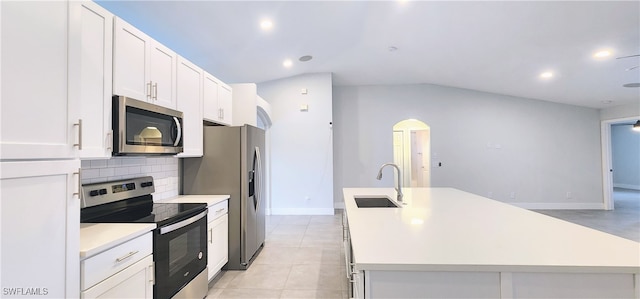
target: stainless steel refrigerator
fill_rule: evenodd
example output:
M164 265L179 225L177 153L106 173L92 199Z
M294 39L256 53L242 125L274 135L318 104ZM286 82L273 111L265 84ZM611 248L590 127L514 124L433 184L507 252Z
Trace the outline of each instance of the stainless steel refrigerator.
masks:
M229 259L225 269L240 270L247 269L258 254L264 244L265 232L264 173L262 159L264 153L265 135L263 130L249 125L240 127L204 126L204 154L202 158L184 158L182 164L182 194L229 194Z

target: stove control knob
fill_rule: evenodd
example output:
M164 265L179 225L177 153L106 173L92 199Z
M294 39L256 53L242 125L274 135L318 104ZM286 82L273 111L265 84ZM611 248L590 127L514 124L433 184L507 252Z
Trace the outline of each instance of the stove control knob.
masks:
M100 189L99 192L100 195L104 195L107 194L107 190L105 189Z
M142 184L141 182L141 187L148 187L153 186L153 182L143 182Z
M202 259L203 255L202 251L200 251L198 255L198 259Z
M99 195L99 191L97 190L92 190L89 192L89 196L91 196L91 197Z

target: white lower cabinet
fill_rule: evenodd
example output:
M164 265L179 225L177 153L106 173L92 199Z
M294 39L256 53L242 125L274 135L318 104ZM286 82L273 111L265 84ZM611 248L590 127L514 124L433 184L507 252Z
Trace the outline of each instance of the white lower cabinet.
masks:
M153 245L153 237L151 231L141 236L89 257L81 261L80 265L81 281L81 298L153 298L154 272L154 267L152 251Z
M80 160L0 162L0 247L1 259L0 285L2 289L1 297L23 297L29 294L42 298L77 298L79 294L79 258L78 254L80 226L79 172Z
M222 268L228 261L228 200L219 203L211 206L208 211L208 279L211 280Z
M142 260L135 263L124 270L110 277L81 293L81 298L153 298L153 270L153 257L150 255Z

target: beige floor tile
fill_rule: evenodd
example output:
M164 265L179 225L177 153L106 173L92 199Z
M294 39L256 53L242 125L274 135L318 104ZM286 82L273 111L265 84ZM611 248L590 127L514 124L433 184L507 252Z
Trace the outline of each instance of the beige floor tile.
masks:
M265 240L264 248L275 247L299 247L305 235L278 235L270 234Z
M282 220L278 223L283 224L287 224L304 225L308 225L310 221L312 216L306 215L289 215L285 216L282 216Z
M297 255L299 248L295 247L265 247L260 253L255 260L253 264L263 264L286 265L291 265L295 263L295 258Z
M292 267L284 289L295 290L340 290L344 289L344 285L343 281L347 278L341 275L340 266L334 265L311 264L309 265L295 265Z
M233 299L238 298L247 299L251 298L260 299L275 299L280 297L282 290L266 289L222 289L222 291L217 295L216 299Z
M311 247L334 248L342 248L343 241L341 236L333 236L327 237L323 236L305 235L300 244L300 247Z
M300 247L296 253L294 257L294 264L316 264L339 265L344 264L344 258L341 253L341 249L335 248L311 247Z
M280 224L274 228L271 233L272 234L304 234L307 230L307 225L287 224Z
M231 281L240 274L245 272L244 271L238 270L223 270L219 276L215 278L215 281L213 281L213 287L216 288L225 288L229 283Z
M346 298L346 292L339 290L291 290L285 289L282 293L280 298L285 299L310 299L314 298L321 299L333 299Z
M292 266L284 265L263 265L254 263L243 273L238 274L237 276L228 283L225 289L283 289L287 280Z

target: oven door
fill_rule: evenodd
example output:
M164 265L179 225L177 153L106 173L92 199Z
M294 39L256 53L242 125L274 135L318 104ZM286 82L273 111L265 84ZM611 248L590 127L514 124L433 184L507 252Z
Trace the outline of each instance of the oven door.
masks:
M206 269L207 263L207 210L205 209L200 213L187 219L160 227L156 229L154 237L154 254L156 282L154 286L154 298L170 298L179 291L199 274Z

